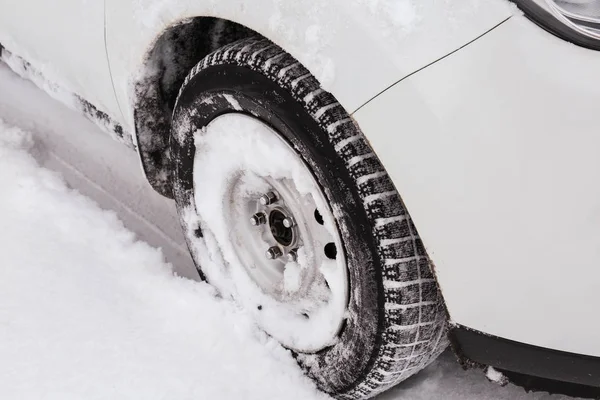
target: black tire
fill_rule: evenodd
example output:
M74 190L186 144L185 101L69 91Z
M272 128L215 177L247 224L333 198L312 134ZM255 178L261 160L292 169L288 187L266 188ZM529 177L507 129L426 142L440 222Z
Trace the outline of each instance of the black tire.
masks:
M338 205L343 211L337 222L344 244L351 288L348 319L337 344L315 354L296 354L297 360L323 391L342 399L361 399L373 396L402 381L427 365L441 353L447 344L445 310L424 247L396 189L362 133L344 109L331 94L321 89L317 80L290 55L266 39L249 38L226 46L209 55L192 69L181 88L173 115L172 150L175 172L174 193L180 214L195 203L192 177L194 154L193 134L219 115L232 112L246 113L266 122L289 142L311 168L330 203ZM197 242L203 241L201 228L188 226L182 216L182 222L193 258ZM225 98L224 93L236 99L235 107Z

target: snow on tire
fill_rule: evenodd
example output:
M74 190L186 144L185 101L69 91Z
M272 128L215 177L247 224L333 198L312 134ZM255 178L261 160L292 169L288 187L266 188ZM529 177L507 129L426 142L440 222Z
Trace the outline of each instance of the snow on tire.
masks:
M207 223L197 208L199 197L211 192L211 187L195 187L194 180L195 157L202 144L198 137L204 134L211 122L228 113L240 113L262 122L285 141L310 171L326 199L341 241L349 287L344 320L333 341L317 351L299 351L291 346L299 363L316 382L320 389L340 399L361 399L373 396L406 379L433 361L447 345L445 311L431 268L431 264L413 223L393 183L357 125L332 95L321 88L317 80L293 57L266 39L248 38L226 46L207 56L191 70L180 90L173 116L171 148L175 171L174 194L190 250L198 268L219 291L235 298L237 292L226 289L227 283L214 273L229 257L213 231L220 229ZM234 179L224 175L223 180Z

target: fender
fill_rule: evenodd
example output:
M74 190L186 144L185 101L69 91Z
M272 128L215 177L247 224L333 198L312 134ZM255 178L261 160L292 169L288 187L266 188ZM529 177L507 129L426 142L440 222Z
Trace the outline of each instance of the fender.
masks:
M155 0L106 0L106 46L115 92L124 117L124 126L128 132L136 132L142 160L149 181L160 192L169 196L168 177L168 162L160 159L166 152L166 139L152 141L154 136L164 137L168 127L166 123L157 124L141 133L139 127L147 124L139 119L154 118L136 112L136 104L140 93L152 91L151 87L140 87L139 83L149 70L156 67L149 56L164 33L174 26L191 23L198 18L213 18L238 24L250 31L268 38L291 54L314 74L325 89L333 94L342 105L351 113L402 78L468 43L511 16L515 9L506 2L498 0L440 2L429 0L416 3L406 0L384 0L370 7L367 2L337 0L327 1L282 2L275 0L260 0L249 3L243 0L219 1L184 0L175 2ZM209 40L219 40L219 32L217 28ZM145 142L153 143L154 148L146 149ZM172 60L181 54L170 54Z
M596 315L600 299L598 266L600 262L600 189L595 183L600 181L600 139L598 132L596 105L600 103L600 86L596 84L600 61L600 52L573 45L541 29L521 14L513 17L470 45L402 81L360 109L353 117L369 135L371 144L402 196L435 267L436 276L452 323L501 338L565 352L600 357L599 320L588 316Z

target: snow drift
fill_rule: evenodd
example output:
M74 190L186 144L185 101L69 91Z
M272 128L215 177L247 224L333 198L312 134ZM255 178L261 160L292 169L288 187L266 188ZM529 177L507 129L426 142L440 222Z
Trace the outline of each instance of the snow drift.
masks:
M95 203L67 187L58 175L40 167L27 151L33 144L30 135L0 121L0 204L2 227L0 234L2 261L0 269L0 396L7 399L88 399L312 399L323 398L297 366L290 353L258 330L247 316L230 302L220 300L208 285L177 277L163 260L161 252L136 239L111 212L101 210Z

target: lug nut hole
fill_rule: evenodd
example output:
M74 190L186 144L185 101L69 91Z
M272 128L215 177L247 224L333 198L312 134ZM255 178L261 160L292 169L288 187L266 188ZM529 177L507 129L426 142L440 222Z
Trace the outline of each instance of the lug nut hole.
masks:
M324 223L323 217L322 216L318 210L319 209L315 209L314 213L314 217L318 224L323 225Z
M325 245L324 250L325 255L330 259L336 259L337 253L337 249L335 243L331 242Z

